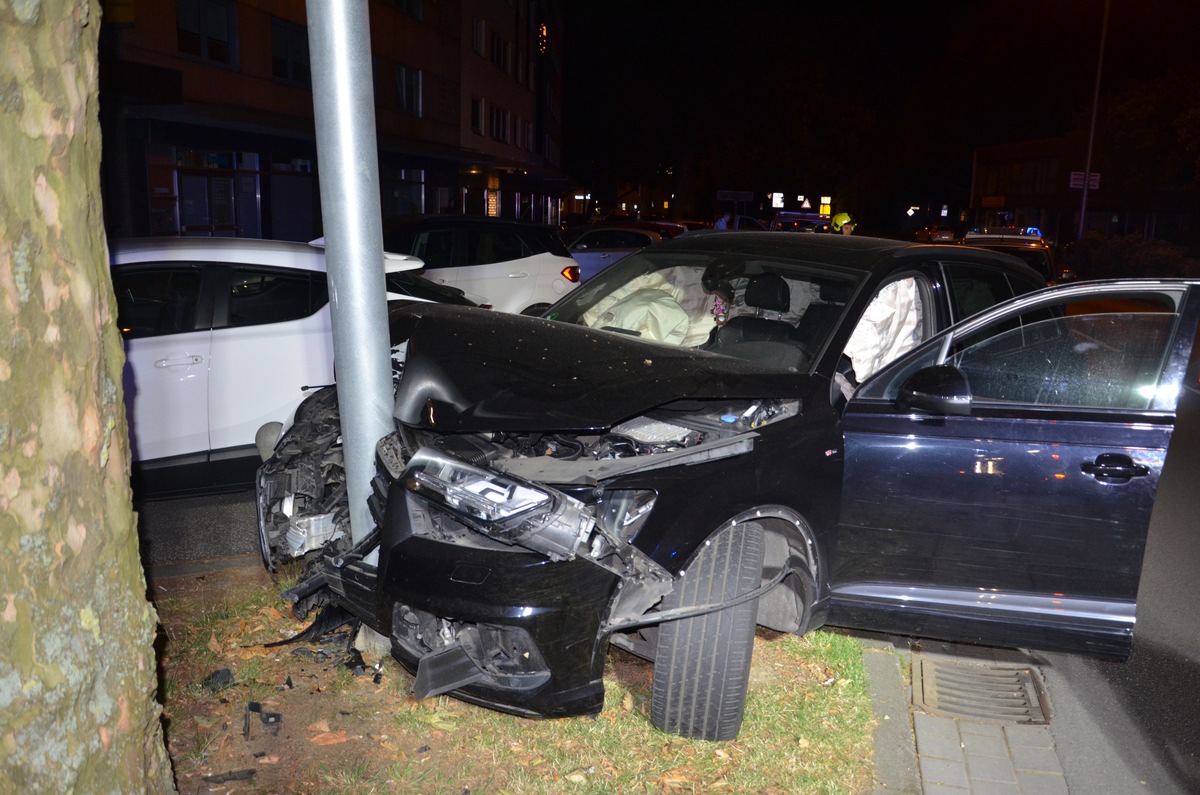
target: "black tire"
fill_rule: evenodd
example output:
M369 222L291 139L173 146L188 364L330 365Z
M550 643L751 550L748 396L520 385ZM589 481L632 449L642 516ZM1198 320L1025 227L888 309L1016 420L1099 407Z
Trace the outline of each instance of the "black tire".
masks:
M654 667L651 720L656 728L691 738L715 741L733 740L739 732L743 717L756 624L758 602L757 598L710 614L660 624ZM663 609L720 602L748 592L760 586L764 552L763 528L755 523L743 523L718 533L696 558L675 590L664 600Z

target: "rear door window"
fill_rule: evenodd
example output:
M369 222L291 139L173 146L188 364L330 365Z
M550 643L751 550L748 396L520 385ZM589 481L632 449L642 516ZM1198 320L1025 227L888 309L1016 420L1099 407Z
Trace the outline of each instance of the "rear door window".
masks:
M249 326L284 322L310 316L328 302L328 291L325 274L318 273L265 269L245 267L234 267L231 273L227 322L230 327Z
M118 307L118 325L125 337L132 338L167 335L197 330L197 312L203 281L201 270L196 265L181 264L117 269L113 273L113 281Z
M466 265L479 265L516 260L531 255L517 232L505 229L469 229L466 233Z

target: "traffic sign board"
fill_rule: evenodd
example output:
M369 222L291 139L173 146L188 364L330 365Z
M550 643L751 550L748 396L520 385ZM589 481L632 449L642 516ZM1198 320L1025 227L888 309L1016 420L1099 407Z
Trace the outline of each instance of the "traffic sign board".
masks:
M1081 189L1084 187L1085 173L1081 171L1071 171L1070 176L1069 187L1073 189ZM1100 174L1097 172L1090 172L1087 176L1087 186L1089 190L1095 190L1099 188Z

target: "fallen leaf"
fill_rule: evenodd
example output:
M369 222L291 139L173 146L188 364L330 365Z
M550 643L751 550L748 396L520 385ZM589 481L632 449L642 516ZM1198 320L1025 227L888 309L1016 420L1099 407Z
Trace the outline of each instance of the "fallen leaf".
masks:
M585 783L588 779L587 772L582 769L576 769L566 774L565 777L568 781L575 783Z
M309 739L315 745L325 746L343 743L347 741L346 730L340 730L335 732L333 731L321 733Z
M806 738L800 738L798 742L799 747L805 749L809 748L811 744L810 740Z
M329 732L331 728L327 720L318 720L307 727L309 730L320 733Z
M665 773L661 779L663 784L669 786L692 783L693 779L688 771L676 769Z
M627 692L622 701L622 708L626 711L632 711L634 707L634 698L632 692Z
M433 713L435 714L421 716L420 720L438 729L445 731L455 731L458 727L457 723L444 713Z
M214 631L211 635L207 645L207 648L215 654L220 655L222 651L221 646Z
M277 755L266 755L257 759L257 763L265 765L268 764L276 764L280 761L280 757Z

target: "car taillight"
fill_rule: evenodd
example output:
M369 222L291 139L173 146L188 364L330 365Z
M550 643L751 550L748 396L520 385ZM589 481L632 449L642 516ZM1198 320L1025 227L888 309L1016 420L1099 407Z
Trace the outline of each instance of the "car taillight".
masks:
M563 268L560 273L564 278L573 283L577 283L580 282L580 271L578 265L570 265Z

